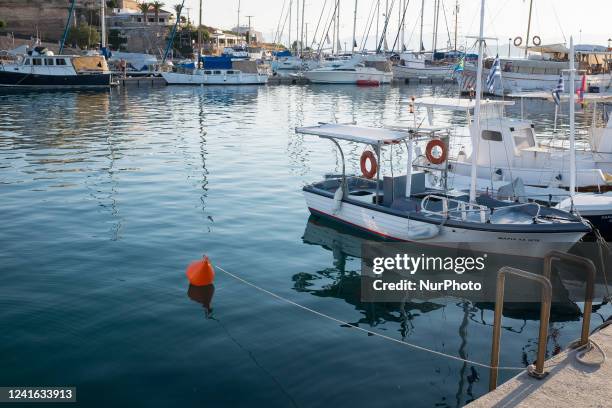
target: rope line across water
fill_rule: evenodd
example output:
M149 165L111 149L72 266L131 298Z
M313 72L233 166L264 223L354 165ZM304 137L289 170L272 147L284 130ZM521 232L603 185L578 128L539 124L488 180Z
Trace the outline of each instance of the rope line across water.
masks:
M354 325L326 314L307 307L272 292L246 280L224 269L218 265L213 265L218 269L227 275L261 292L271 296L283 302L287 303L318 316L355 329L371 335L379 337L418 350L426 352L458 361L489 369L521 371L527 370L529 367L521 367L503 366L495 367L482 363L462 358L403 341L395 338Z

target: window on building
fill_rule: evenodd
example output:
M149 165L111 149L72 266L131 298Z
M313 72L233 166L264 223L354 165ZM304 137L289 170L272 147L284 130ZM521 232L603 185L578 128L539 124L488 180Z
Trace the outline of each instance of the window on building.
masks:
M487 130L483 130L481 135L483 140L500 142L503 140L501 132Z
M33 61L33 65L38 66L42 65L42 59L38 58L34 58Z
M25 58L24 65L31 65L31 61L28 57L26 60Z
M165 21L165 19L163 18L159 18L159 22L162 23L166 22Z
M148 22L151 23L155 22L155 19L153 18L148 18Z
M45 61L45 65L49 66L53 66L54 64L54 59L52 58L46 58Z
M138 17L137 22L140 22L138 23L142 22L142 18L140 17Z

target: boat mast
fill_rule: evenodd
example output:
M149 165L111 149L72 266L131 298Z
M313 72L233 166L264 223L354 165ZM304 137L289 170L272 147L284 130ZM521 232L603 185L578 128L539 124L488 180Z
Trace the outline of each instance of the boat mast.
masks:
M570 195L573 199L575 195L576 185L576 172L575 137L575 61L574 63L575 53L573 41L573 36L570 36L569 78L570 90L569 88L570 122ZM573 201L572 206L573 208Z
M339 54L341 49L340 42L340 0L337 0L337 5L336 19L337 21L336 26L337 34L336 32L337 49L337 53Z
M376 44L378 44L379 38L379 26L380 8L380 0L377 0L376 10L377 15L376 20ZM377 52L378 54L378 49Z
M458 0L456 0L455 11L455 21L454 40L454 51L457 51L457 43L458 23L458 17L459 7Z
M407 4L406 5L406 0L402 0L402 6L400 9L402 10L401 19L401 52L405 51L405 16Z
M419 47L419 53L422 53L424 47L423 46L423 34L424 14L424 5L425 0L422 0L420 18L420 28Z
M202 26L202 0L200 0L199 3L199 15L198 36L198 47L197 60L196 67L199 68L200 66L201 60L202 38L201 32Z
M305 4L305 0L302 0L302 8L301 17L302 15L301 23L301 27L300 46L300 56L301 58L303 54L304 44L304 28Z
M300 50L298 42L300 41L300 1L296 0L296 53L299 57L299 50Z
M434 0L434 12L433 31L432 48L433 52L435 52L437 48L438 27L439 19L440 4L440 0Z
M237 18L237 24L236 29L237 27L237 33L239 33L240 29L240 12L241 0L238 0Z
M106 53L106 34L105 13L105 0L101 0L100 2L101 12L100 10L101 38L101 49L105 55Z
M76 4L76 0L72 0L68 15L68 16L65 28L60 45L59 52L60 56L62 54L68 35L69 32L72 19ZM38 32L37 34L37 40L38 38Z
M292 21L292 7L293 3L292 0L290 0L289 3L289 13L288 18L289 22L288 33L288 48L291 53L292 50L291 35L292 25L291 27Z
M476 83L476 94L474 115L472 127L472 138L473 148L471 160L471 177L470 194L469 198L471 203L476 202L476 193L477 173L479 152L480 136L480 118L482 90L483 62L484 30L485 0L481 0L480 20L478 55L478 59Z
M351 54L354 54L355 50L356 42L356 32L357 16L357 12L358 0L355 0L354 15L353 28L352 45L351 50Z
M530 33L531 23L532 12L533 0L530 0L529 15L528 19L527 32L525 44L525 50L524 54L525 58L526 58L528 54L529 40Z

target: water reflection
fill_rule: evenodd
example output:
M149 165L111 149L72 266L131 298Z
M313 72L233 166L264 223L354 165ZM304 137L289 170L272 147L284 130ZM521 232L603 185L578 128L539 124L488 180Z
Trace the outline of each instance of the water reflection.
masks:
M212 300L214 295L215 289L214 284L203 286L195 286L190 284L187 292L187 296L192 300L202 305L206 318L212 318L213 309L212 308Z

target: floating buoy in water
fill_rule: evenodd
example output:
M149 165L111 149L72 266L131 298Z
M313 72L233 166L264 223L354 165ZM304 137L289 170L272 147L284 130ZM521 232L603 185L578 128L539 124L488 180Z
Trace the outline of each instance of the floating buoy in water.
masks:
M204 286L212 284L214 280L215 274L214 269L212 265L209 260L208 256L204 256L204 258L200 260L192 262L187 268L186 275L190 283L195 286Z

